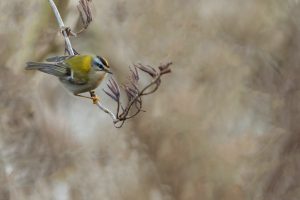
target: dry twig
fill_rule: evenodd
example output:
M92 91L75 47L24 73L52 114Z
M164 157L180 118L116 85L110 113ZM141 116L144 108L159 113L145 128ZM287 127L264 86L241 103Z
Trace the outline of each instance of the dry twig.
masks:
M69 36L67 33L66 28L63 21L57 8L53 0L48 0L53 11L57 20L59 26L64 37L65 41L66 48L69 54L70 55L74 55L74 52L70 41Z
M113 115L115 127L119 128L123 126L124 122L128 119L132 118L138 114L142 111L142 96L148 95L154 93L159 87L161 83L161 76L171 72L170 65L173 63L169 62L158 67L159 71L150 66L145 66L141 64L135 65L133 69L130 69L131 75L127 84L122 85L122 89L123 88L127 96L127 103L124 107L121 102L120 88L116 81L112 77L107 84L109 91L104 90L105 93L114 100L117 104L116 114ZM139 79L139 70L151 76L152 80L151 82L141 89L137 86Z

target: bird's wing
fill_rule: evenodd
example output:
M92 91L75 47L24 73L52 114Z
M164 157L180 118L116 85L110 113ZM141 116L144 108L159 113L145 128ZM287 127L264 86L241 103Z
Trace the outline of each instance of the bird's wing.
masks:
M74 56L55 56L53 57L47 58L46 61L49 62L61 62L67 59L69 59Z
M48 58L46 63L38 62L28 62L27 65L26 69L29 70L38 70L58 77L62 79L70 81L70 83L75 84L79 84L79 85L87 83L89 80L89 73L91 69L92 57L87 55L77 55L75 56L59 56Z
M43 72L49 74L59 77L62 81L63 80L70 82L71 84L82 85L87 83L88 82L88 78L85 76L79 76L75 74L75 75L73 78L71 75L71 70L68 66L68 65L61 63L54 63L56 64L50 63L31 62L27 62L26 70L38 70Z
M62 63L50 63L32 62L27 62L26 70L38 70L58 77L68 76L69 73L70 75L70 69L65 65L60 64Z

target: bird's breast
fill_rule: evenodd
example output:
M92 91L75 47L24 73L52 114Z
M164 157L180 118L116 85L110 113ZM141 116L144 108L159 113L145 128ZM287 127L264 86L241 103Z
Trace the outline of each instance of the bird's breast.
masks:
M90 81L89 81L91 85L95 86L96 87L100 84L105 77L106 75L106 73L100 72L96 72L90 76Z

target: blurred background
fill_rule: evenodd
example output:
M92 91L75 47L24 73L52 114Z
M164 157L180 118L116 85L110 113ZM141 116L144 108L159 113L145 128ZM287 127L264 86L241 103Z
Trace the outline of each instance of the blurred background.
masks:
M151 0L141 1L135 0L93 1L94 20L86 32L72 40L73 47L81 53L93 53L107 57L119 82L125 82L129 66L138 62L155 66L167 61L173 61L172 74L165 76L159 91L144 99L144 107L147 111L130 120L120 129L115 129L110 118L87 100L71 96L54 77L38 72L24 71L26 61L41 61L50 56L64 54L64 43L47 1L33 0L0 1L0 135L0 200L40 199L81 200L107 199L120 200L146 199L153 200L242 200L246 199L263 200L279 200L283 199L296 200L300 198L300 87L300 67L300 4L298 0L253 0L249 1L235 0ZM56 1L66 25L78 31L79 17L76 7L78 0ZM97 91L103 103L113 109L115 104L102 92L103 84Z

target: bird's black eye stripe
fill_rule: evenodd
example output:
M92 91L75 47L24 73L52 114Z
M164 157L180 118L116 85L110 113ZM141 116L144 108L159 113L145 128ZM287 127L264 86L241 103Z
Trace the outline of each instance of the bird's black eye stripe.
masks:
M108 64L106 60L99 56L96 57L104 64L104 65L108 67Z

